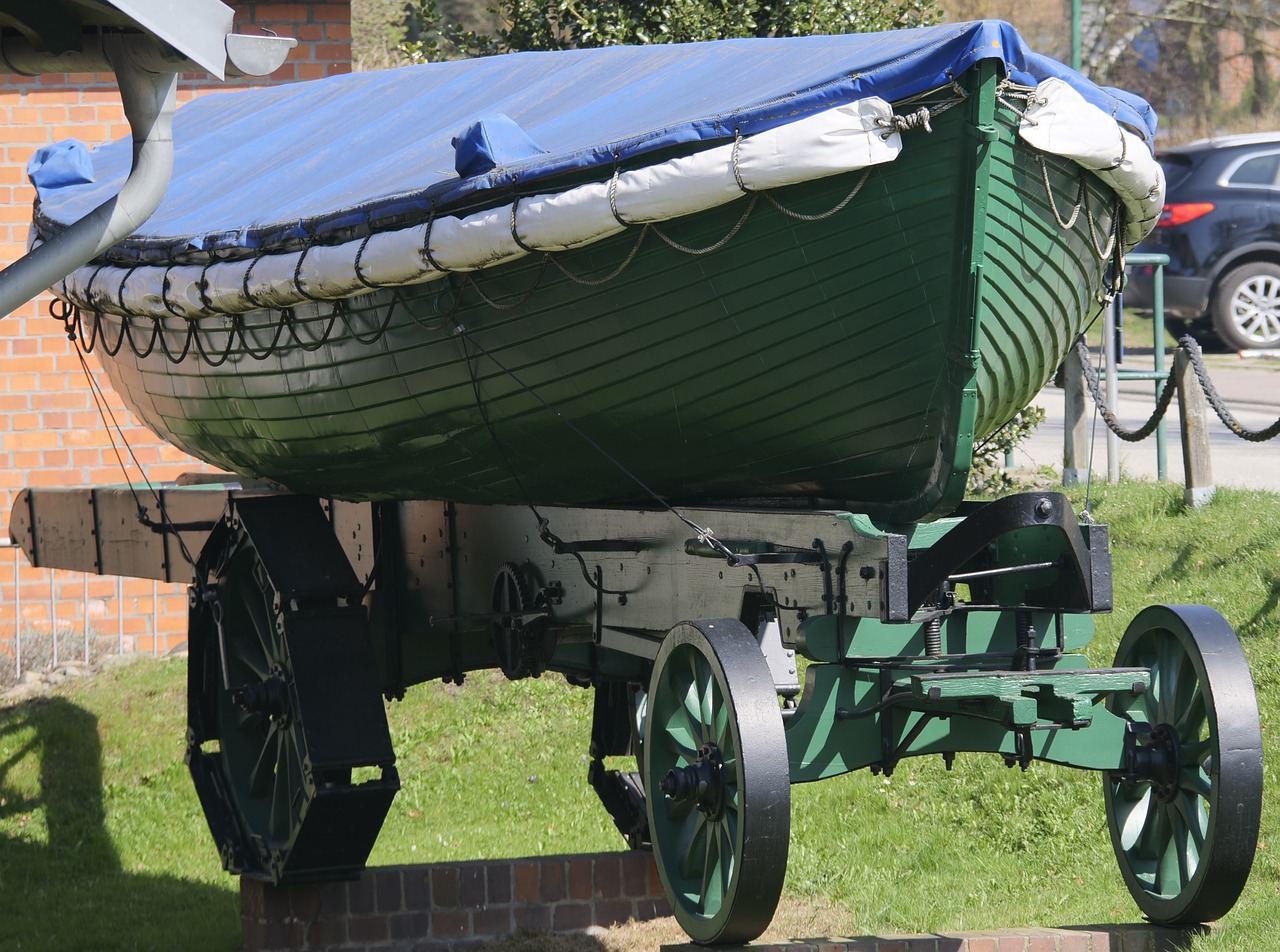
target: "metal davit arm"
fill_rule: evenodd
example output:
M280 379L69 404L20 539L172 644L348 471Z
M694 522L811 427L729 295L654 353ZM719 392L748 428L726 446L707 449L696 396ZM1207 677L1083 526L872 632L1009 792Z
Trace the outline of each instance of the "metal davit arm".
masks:
M119 193L49 240L35 245L27 254L0 273L0 316L5 316L140 227L158 207L168 187L173 167L172 121L178 73L200 68L216 75L266 75L279 67L296 41L274 37L230 34L231 12L224 4L206 2L184 13L182 21L165 23L136 21L124 3L112 3L116 10L102 13L110 27L122 18L143 32L118 32L86 18L82 26L92 28L80 35L79 49L64 49L68 36L46 37L39 34L6 35L0 43L0 68L22 74L111 69L118 79L124 111L134 134L132 169ZM186 40L179 37L194 33L203 34ZM52 20L40 20L53 30ZM211 49L221 50L221 56L211 55Z
M134 134L132 169L120 192L47 242L36 244L25 256L12 264L0 277L0 312L6 315L141 226L157 208L168 187L173 165L172 118L175 107L177 72L153 72L143 67L137 48L151 46L151 39L138 35L110 34L102 38L108 61L119 82L124 110Z

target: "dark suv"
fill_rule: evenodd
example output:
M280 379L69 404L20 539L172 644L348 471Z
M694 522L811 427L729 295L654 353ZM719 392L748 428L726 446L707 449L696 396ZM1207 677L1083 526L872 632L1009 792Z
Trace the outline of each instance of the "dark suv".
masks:
M1219 340L1230 349L1280 348L1280 132L1206 139L1157 154L1167 179L1166 203L1156 229L1134 251L1169 254L1164 280L1166 316L1172 320L1195 321L1208 317ZM1124 303L1142 308L1152 307L1152 267L1131 267Z

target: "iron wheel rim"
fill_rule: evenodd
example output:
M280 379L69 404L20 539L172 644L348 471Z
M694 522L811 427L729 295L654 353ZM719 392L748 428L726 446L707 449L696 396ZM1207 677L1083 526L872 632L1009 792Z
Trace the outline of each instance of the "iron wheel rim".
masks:
M651 835L660 876L677 921L699 943L741 943L756 938L768 926L780 896L788 849L790 798L785 742L774 684L754 637L736 620L683 623L669 634L657 658L648 694L643 766ZM672 797L672 774L694 777L698 772L719 777L719 790L704 796Z
M1150 668L1151 688L1138 698L1108 701L1109 709L1129 716L1137 726L1136 745L1165 766L1146 779L1109 774L1104 778L1104 798L1113 847L1130 893L1148 919L1163 924L1208 922L1217 919L1233 906L1249 875L1260 825L1262 786L1261 736L1255 695L1247 663L1234 632L1219 613L1203 606L1151 606L1140 613L1129 626L1117 651L1116 666Z

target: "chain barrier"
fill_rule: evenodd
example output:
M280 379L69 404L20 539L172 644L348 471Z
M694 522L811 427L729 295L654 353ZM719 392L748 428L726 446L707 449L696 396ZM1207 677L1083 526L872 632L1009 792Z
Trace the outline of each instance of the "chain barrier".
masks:
M1106 408L1106 399L1101 389L1098 371L1093 365L1088 347L1082 338L1077 341L1074 353L1080 362L1087 388L1105 424L1120 439L1127 442L1138 442L1150 435L1165 416L1177 387L1176 381L1170 375L1157 399L1155 411L1143 425L1133 430L1124 427L1113 412ZM1236 436L1249 442L1266 442L1280 435L1280 420L1260 430L1250 430L1238 421L1226 406L1216 389L1205 365L1201 348L1194 338L1188 335L1179 340L1178 349L1186 353L1208 402L1224 425Z

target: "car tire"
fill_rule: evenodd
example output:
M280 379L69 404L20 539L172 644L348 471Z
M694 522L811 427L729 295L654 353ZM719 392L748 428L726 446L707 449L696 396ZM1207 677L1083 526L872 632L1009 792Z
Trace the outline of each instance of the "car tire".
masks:
M1232 270L1221 279L1215 291L1211 315L1215 333L1228 348L1238 350L1280 348L1280 265L1263 261L1247 263Z

